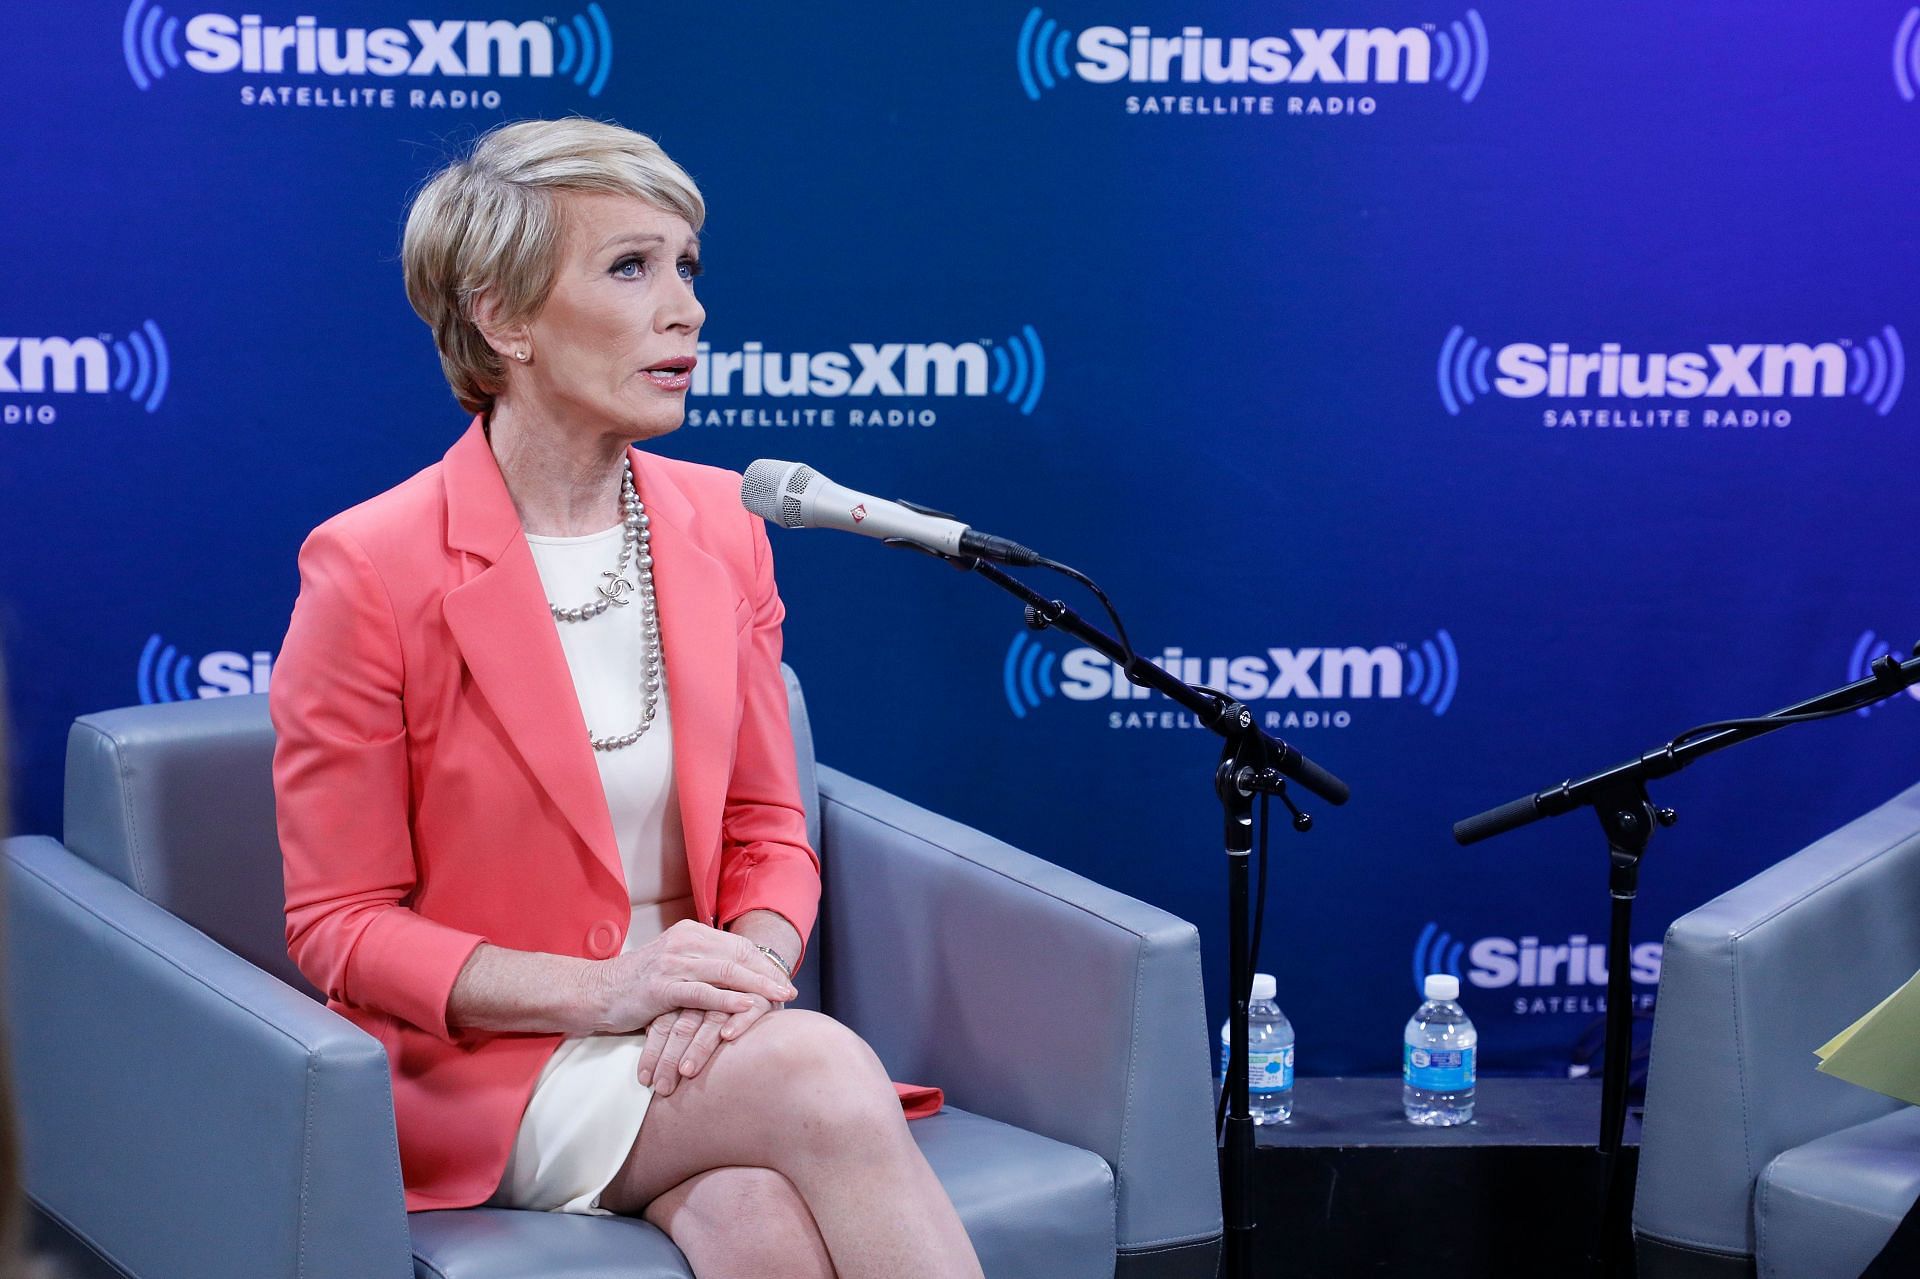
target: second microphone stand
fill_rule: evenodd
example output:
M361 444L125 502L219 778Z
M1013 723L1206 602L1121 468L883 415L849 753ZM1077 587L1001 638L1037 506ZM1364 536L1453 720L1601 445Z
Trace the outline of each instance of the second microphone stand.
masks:
M1631 1044L1630 928L1641 860L1655 829L1675 824L1675 811L1652 803L1646 783L1671 775L1703 756L1796 723L1828 718L1891 696L1920 683L1920 656L1902 662L1888 654L1874 661L1868 677L1764 716L1706 724L1620 765L1521 798L1454 824L1455 841L1465 846L1541 819L1592 807L1609 845L1610 922L1600 1129L1596 1167L1598 1208L1589 1253L1589 1274L1611 1278L1631 1273L1631 1187L1622 1176L1620 1156L1629 1096L1628 1078Z

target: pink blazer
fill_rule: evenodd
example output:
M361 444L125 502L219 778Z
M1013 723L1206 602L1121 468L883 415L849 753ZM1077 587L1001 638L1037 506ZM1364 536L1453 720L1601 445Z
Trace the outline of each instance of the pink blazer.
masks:
M389 1058L407 1210L473 1206L494 1192L535 1080L561 1035L462 1031L446 1023L448 992L478 943L603 960L620 952L631 913L614 831L573 684L516 511L478 418L437 464L315 528L299 552L301 587L268 695L277 741L272 772L284 865L288 953L333 1008L380 1040ZM697 916L717 928L758 907L779 912L805 937L814 924L820 888L818 861L807 843L780 662L782 616L763 524L739 506L737 474L630 450L636 485L649 513L665 663L672 696L676 780ZM911 1115L938 1109L938 1090L900 1088Z

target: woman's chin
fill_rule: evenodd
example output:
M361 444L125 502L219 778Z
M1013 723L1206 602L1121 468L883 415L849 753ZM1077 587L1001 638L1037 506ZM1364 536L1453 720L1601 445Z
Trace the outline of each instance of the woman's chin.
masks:
M632 439L649 439L663 436L679 429L685 421L685 406L683 400L669 404L654 403L627 414L628 434Z

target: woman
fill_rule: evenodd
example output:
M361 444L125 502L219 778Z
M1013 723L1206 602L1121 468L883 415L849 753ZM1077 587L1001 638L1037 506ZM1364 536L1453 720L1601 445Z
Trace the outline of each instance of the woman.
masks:
M300 550L301 589L271 687L278 822L286 869L288 951L333 1006L382 1041L390 1059L408 1209L483 1204L642 1216L667 1231L701 1275L980 1276L962 1224L907 1130L900 1097L865 1042L827 1016L781 1008L818 908L818 862L807 845L779 662L782 615L763 526L738 504L738 476L630 448L678 428L704 313L693 288L704 207L693 182L645 136L578 118L497 128L415 197L402 244L408 297L433 331L446 376L473 423L439 463L318 527Z

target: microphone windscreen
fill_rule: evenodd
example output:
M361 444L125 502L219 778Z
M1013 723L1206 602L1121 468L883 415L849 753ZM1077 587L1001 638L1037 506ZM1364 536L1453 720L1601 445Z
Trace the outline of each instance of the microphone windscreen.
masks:
M1519 827L1549 814L1541 812L1537 795L1528 795L1457 822L1453 825L1453 835L1458 844L1465 846Z
M771 522L790 528L802 527L801 497L816 474L804 464L762 458L750 464L743 475L741 501L747 510Z

